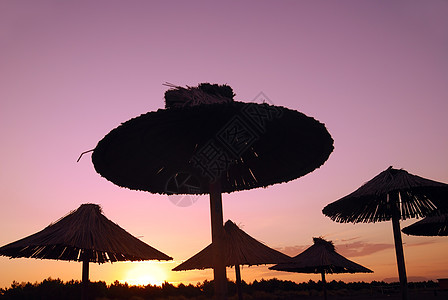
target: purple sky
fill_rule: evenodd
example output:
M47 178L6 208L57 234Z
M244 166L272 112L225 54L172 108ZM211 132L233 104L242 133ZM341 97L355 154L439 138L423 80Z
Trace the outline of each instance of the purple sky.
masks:
M107 217L144 241L175 258L173 263L94 265L91 271L92 280L123 280L164 269L155 277L172 282L211 279L211 271L201 271L174 273L169 270L210 243L209 199L202 197L191 207L174 206L167 197L122 189L100 177L94 170L89 153L76 163L79 153L93 148L109 131L128 119L164 106L165 82L193 86L201 82L226 83L232 86L238 100L251 101L261 92L274 104L298 110L325 123L335 142L335 151L319 170L292 182L268 188L223 195L224 219L231 219L250 235L293 256L311 244L313 236L321 236L334 241L341 253L376 272L372 274L340 275L329 278L372 281L397 276L390 222L373 224L341 224L333 222L321 213L322 207L349 193L391 165L433 180L448 182L448 3L444 1L256 1L211 3L204 1L0 1L0 167L0 246L38 231L86 202L101 204ZM431 279L446 277L448 242L446 238L423 238L404 236L405 255L409 276ZM81 278L81 264L0 257L0 288L14 281L39 281L49 276L65 280ZM274 277L299 281L318 280L319 276L273 272L264 267L250 267L242 270L245 280Z

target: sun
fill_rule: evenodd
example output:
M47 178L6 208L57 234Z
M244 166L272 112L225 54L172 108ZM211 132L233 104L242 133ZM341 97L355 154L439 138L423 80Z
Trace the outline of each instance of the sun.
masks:
M167 272L164 267L160 263L152 262L142 262L140 263L134 263L132 267L127 271L124 280L120 280L123 282L127 282L130 285L142 285L142 286L150 284L153 285L162 285L167 279Z

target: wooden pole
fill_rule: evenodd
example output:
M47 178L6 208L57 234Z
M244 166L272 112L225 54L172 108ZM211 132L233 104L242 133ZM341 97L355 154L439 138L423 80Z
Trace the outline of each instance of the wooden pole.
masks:
M84 255L82 265L82 282L81 299L84 300L88 300L88 296L89 276L89 255L84 250Z
M236 265L235 266L236 283L237 287L238 299L241 300L243 299L242 290L242 284L241 280L240 265L238 264Z
M326 284L325 273L324 269L321 273L323 287L324 299L327 300L327 293Z
M392 223L394 238L396 255L399 277L402 296L402 300L408 300L408 292L406 271L404 258L404 254L401 234L400 225L401 214L400 210L399 193L393 194L389 194L387 195L391 204L392 210Z
M222 201L220 181L218 180L210 184L210 204L211 216L212 238L213 256L214 266L213 270L214 276L215 299L220 300L227 300L227 285L226 268L223 251L224 247L224 229L223 222Z

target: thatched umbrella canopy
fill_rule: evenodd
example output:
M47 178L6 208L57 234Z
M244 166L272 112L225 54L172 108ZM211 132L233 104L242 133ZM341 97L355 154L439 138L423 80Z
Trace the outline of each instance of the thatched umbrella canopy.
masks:
M92 161L97 172L110 181L122 187L162 194L210 194L212 229L212 241L217 247L214 270L215 284L215 294L217 298L226 299L226 281L225 266L220 258L221 238L223 234L222 203L221 193L263 187L292 180L311 172L322 165L328 158L333 149L333 140L323 124L299 112L282 107L263 104L238 102L233 100L234 94L232 89L226 85L201 84L197 87L189 87L185 88L173 86L165 94L166 108L147 113L124 123L105 136L93 150Z
M354 262L337 253L333 243L322 238L313 238L314 244L290 260L290 262L278 264L269 268L270 269L290 272L303 273L314 273L319 274L323 273L327 274L340 273L372 273L373 271Z
M269 268L269 269L281 271L301 273L312 273L321 274L324 288L324 296L327 300L325 274L340 273L369 273L374 272L369 269L349 260L336 252L334 244L330 241L327 241L322 238L313 238L314 244L301 253L291 259L291 262L283 264L278 264Z
M402 232L408 235L425 236L448 236L448 214L446 213L444 214L436 214L429 216L425 217L425 218L402 229Z
M219 182L221 192L227 193L287 182L305 175L320 167L328 158L333 149L333 140L323 124L297 111L282 107L263 104L238 102L233 100L233 92L230 87L206 84L202 84L197 88L188 88L176 87L165 92L166 108L153 112L149 112L126 122L114 129L99 142L93 151L92 160L96 171L108 180L121 187L161 194L209 194L211 191L210 182ZM190 182L185 189L173 184L186 180Z
M38 232L15 242L6 245L0 248L0 255L16 258L24 257L28 258L51 259L83 262L83 286L87 286L89 267L89 262L103 263L107 262L126 261L161 260L172 260L172 258L141 241L104 216L99 205L93 204L82 204L78 209L71 212L67 215Z
M251 265L273 264L290 262L291 258L289 256L269 247L255 239L239 228L235 223L228 219L224 226L224 245L223 258L226 266L244 265L253 266ZM175 271L213 268L213 250L212 243L195 255L173 269Z
M255 239L242 230L234 223L229 219L224 226L224 240L223 259L226 266L235 266L236 278L236 282L241 300L241 288L240 265L252 265L273 264L290 262L291 257L269 247ZM213 250L212 243L198 253L173 269L173 271L179 271L197 269L213 268Z
M448 184L438 182L413 175L402 169L394 169L391 167L379 174L352 193L328 205L323 209L323 213L328 216L333 220L339 222L376 222L392 220L396 252L400 281L402 289L402 298L407 300L407 283L400 227L399 221L414 217L422 217L426 216L434 211L438 208L446 209L448 202Z

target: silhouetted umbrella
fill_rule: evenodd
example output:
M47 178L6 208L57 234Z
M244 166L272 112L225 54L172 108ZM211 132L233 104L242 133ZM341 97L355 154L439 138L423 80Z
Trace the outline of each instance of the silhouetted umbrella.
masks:
M238 102L233 100L233 91L230 87L207 84L201 84L197 87L173 87L165 93L166 109L150 112L130 120L113 130L102 139L93 151L92 160L97 172L107 179L120 186L132 189L164 194L210 194L212 229L212 243L217 247L214 270L216 296L225 298L226 288L225 266L220 258L221 238L223 234L222 203L221 193L263 187L292 180L311 172L322 165L328 158L333 149L333 140L323 124L299 112L282 107L263 104Z
M83 261L82 279L83 283L83 300L86 296L85 289L88 282L89 262L95 262L100 263L122 261L165 260L173 259L138 239L104 216L98 204L83 204L76 210L71 212L56 222L51 224L42 230L36 233L0 248L0 255L16 258L24 257L29 258L49 259L73 261Z
M241 293L241 286L240 265L250 265L273 264L290 262L291 257L269 247L253 238L242 230L235 224L229 220L224 224L224 240L223 259L226 266L235 266L236 280L240 299L242 298ZM173 271L213 268L213 252L212 243L201 251L178 266L173 269Z
M301 273L312 273L321 274L325 299L327 299L326 288L325 274L340 273L371 273L373 271L345 258L341 255L337 253L333 244L331 241L327 241L322 238L313 238L314 244L301 253L291 259L290 263L278 264L269 268L269 269L281 271Z
M426 236L448 236L448 214L437 214L428 216L421 220L406 227L402 229L402 232L409 235Z
M423 217L440 207L446 208L448 197L448 185L444 183L434 181L410 174L406 170L389 168L382 172L352 193L328 205L323 209L323 213L328 216L333 220L339 222L375 222L392 220L398 268L403 299L407 299L407 281L399 220L415 217Z

